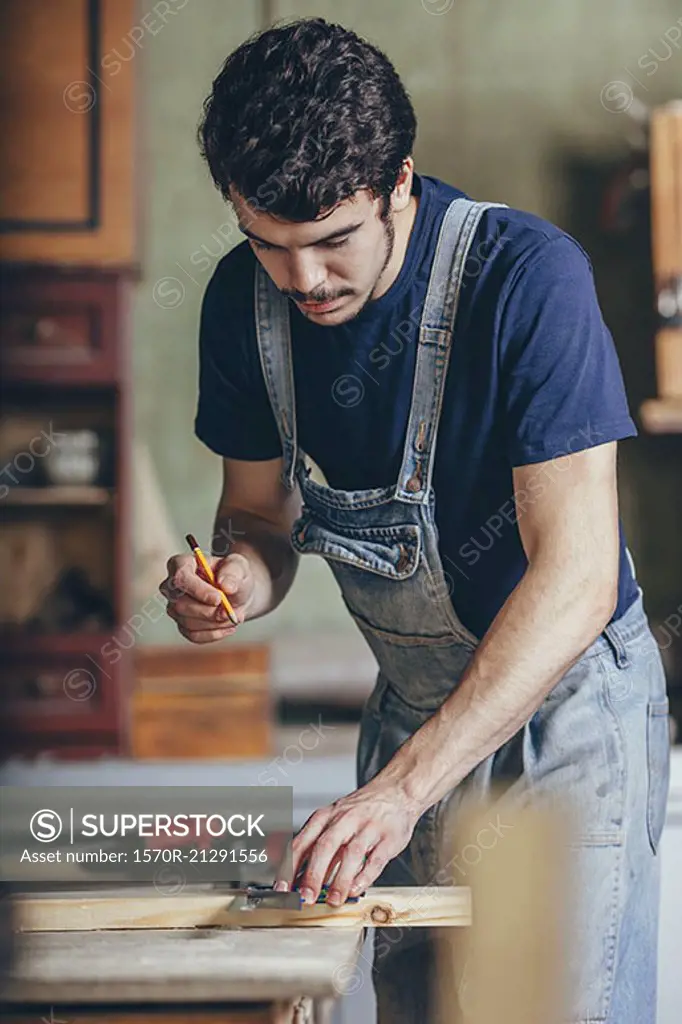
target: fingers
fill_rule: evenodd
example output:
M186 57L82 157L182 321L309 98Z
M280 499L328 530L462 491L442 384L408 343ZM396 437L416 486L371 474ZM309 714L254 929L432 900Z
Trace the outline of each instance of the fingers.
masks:
M231 624L226 627L218 629L195 631L190 630L178 623L178 630L182 636L191 642L197 644L203 644L215 642L223 639L231 635L235 632L237 627Z
M367 851L373 841L368 829L350 837L344 836L345 841L340 841L338 830L332 828L318 841L312 855L301 886L301 894L306 888L312 892L312 903L317 899L325 879L329 874L333 859L339 858L339 866L326 900L332 905L338 905L345 901L354 878L362 869Z
M191 599L197 604L201 606L217 607L221 602L220 596L215 587L201 578L198 574L195 559L190 555L178 555L172 557L167 564L168 577L160 584L159 591L169 600L175 602L184 597Z
M354 897L359 895L371 886L381 874L391 858L390 850L386 843L380 842L366 854L363 866L352 881L346 893L342 893L342 901L349 896Z
M208 606L189 598L179 598L169 603L167 610L169 617L193 630L211 629L218 625L229 624L229 617L223 605Z
M314 812L301 829L294 837L290 848L291 864L290 862L291 878L285 877L284 872L280 871L274 887L282 891L297 882L302 869L305 863L307 854L323 831L331 816L331 808L323 808Z
M231 635L236 629L223 605L220 593L215 587L200 576L193 555L176 555L167 562L168 577L160 584L159 590L168 601L167 615L176 622L180 634L191 642L198 644L214 642ZM238 615L239 620L243 620L243 615Z
M333 906L340 906L350 897L357 897L374 883L394 856L407 845L415 827L410 815L403 815L400 803L386 805L386 800L373 799L362 801L354 794L314 813L291 842L290 869L294 885L306 903L313 904L319 900L323 885L327 887L326 902ZM275 885L279 890L290 887L281 868Z
M313 814L295 837L292 844L292 876L295 880L299 875L310 851L314 848L318 849L319 843L323 842L323 851L328 849L328 842L324 842L320 838L328 825L332 812L332 808L324 808L318 810ZM303 876L304 880L308 876L310 868L309 863ZM329 861L336 850L329 850ZM304 899L306 894L301 889ZM328 860L327 867L331 866Z
M338 868L331 883L327 896L327 902L334 906L340 905L347 899L353 880L362 868L365 860L366 851L370 841L369 837L360 834L343 848L337 859Z
M245 591L250 587L252 579L250 567L246 557L236 553L228 556L220 562L216 568L216 583L228 596L240 600L244 600L249 596Z

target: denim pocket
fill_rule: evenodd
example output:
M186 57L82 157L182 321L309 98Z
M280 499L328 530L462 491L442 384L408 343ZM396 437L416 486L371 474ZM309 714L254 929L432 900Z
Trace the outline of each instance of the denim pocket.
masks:
M669 785L670 763L669 702L667 697L661 700L649 702L647 709L647 768L648 772L647 807L647 825L649 840L653 852L657 853L664 825Z
M356 570L364 570L392 580L404 580L414 575L419 564L421 548L421 535L419 526L415 524L393 524L371 527L331 526L305 508L302 514L294 523L289 537L293 548L301 554L312 553L347 565Z

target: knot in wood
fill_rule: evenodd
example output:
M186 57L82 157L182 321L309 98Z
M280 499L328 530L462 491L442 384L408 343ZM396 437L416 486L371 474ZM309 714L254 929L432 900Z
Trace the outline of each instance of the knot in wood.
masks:
M387 905L377 904L372 907L369 916L373 923L378 925L390 923L394 917L393 909Z

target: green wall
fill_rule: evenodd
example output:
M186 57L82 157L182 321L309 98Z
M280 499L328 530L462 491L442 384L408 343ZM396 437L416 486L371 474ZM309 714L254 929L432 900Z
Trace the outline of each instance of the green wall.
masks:
M196 396L198 316L202 294L216 260L239 239L231 214L210 181L193 140L202 102L225 55L259 27L269 7L278 16L321 15L353 27L386 50L406 83L419 115L416 169L450 180L476 197L505 202L546 216L577 236L592 253L603 308L621 354L634 413L642 399L654 393L648 226L621 237L606 237L596 228L603 186L633 132L628 115L618 112L623 82L647 105L682 95L682 39L677 43L676 26L682 29L680 0L508 0L349 0L259 3L248 0L190 0L139 52L141 218L143 277L136 292L133 322L135 435L149 445L178 537L190 530L208 539L220 484L220 461L193 439L192 430ZM622 510L651 613L662 620L680 603L681 542L674 525L679 518L682 440L642 437L621 449ZM353 630L326 565L319 559L304 559L292 593L276 613L242 628L242 639L271 636L292 628ZM145 631L143 643L175 640L174 625L163 620ZM208 269L194 261L203 252L212 256Z

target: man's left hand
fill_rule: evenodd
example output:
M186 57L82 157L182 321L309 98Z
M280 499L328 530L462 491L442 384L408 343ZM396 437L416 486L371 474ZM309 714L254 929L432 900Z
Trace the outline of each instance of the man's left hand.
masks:
M298 884L299 892L307 903L315 903L325 882L337 863L337 869L327 895L327 903L336 906L344 903L348 896L357 896L374 882L387 864L407 846L423 809L415 808L399 785L378 785L374 781L313 814L294 838L292 845L292 879L297 880L302 864L307 864ZM279 889L290 888L289 880L280 877L274 886Z

